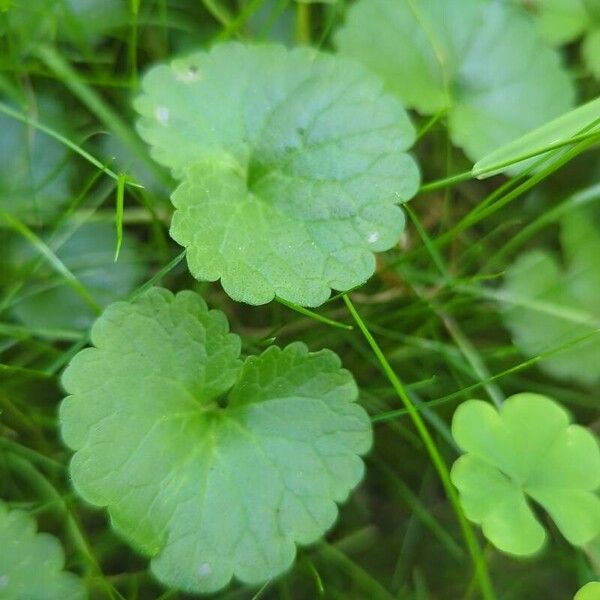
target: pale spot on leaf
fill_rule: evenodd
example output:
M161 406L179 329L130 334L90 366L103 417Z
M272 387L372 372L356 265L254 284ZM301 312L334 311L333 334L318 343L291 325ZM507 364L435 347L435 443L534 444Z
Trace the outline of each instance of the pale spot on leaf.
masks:
M169 109L163 106L156 107L155 114L156 118L159 123L164 126L168 124L170 113Z
M176 79L184 83L190 84L200 80L200 73L196 67L190 67L176 74Z

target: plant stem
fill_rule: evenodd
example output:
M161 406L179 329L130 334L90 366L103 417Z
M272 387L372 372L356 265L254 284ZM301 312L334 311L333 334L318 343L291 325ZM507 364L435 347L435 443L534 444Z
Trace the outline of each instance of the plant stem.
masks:
M278 297L275 297L276 301L285 306L303 315L333 327L348 330L352 330L354 326L333 320L308 309Z
M311 36L311 23L310 4L302 2L297 3L296 26L296 39L299 44L310 44Z
M398 396L404 405L423 442L440 479L449 500L455 512L464 538L473 563L481 592L484 600L494 600L495 596L483 554L476 539L473 529L465 517L459 502L458 495L451 482L449 470L442 457L421 416L415 407L403 385L389 363L383 352L356 309L348 296L344 294L343 299L354 320L365 338Z
M472 171L470 170L453 175L428 183L424 184L420 187L418 192L419 194L433 191L439 189L449 187L455 184L468 180L473 179Z
M0 112L14 119L22 122L44 133L69 148L112 178L117 180L119 176L80 146L76 144L58 132L15 110L0 102ZM131 186L142 187L135 183L130 183Z

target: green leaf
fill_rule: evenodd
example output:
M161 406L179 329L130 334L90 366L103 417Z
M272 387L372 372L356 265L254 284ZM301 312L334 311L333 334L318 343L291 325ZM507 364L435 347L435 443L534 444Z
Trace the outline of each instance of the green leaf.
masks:
M0 586L0 599L5 600L81 600L88 597L82 582L76 575L62 570L64 566L64 556L60 544L56 538L46 533L36 533L36 522L25 512L18 510L10 510L0 501Z
M381 75L390 91L396 94L405 105L425 114L447 112L450 136L455 144L463 148L469 158L476 161L495 149L570 109L574 100L574 89L556 51L545 46L537 34L534 24L522 10L508 3L485 0L465 0L461 2L449 2L445 0L360 0L349 11L345 25L336 35L336 44L341 52L360 61Z
M12 49L18 53L27 54L42 42L68 41L77 46L89 47L97 42L111 30L127 24L127 12L124 1L118 0L10 0L9 9L4 18L0 18L0 34L9 32L14 45Z
M597 301L600 294L600 214L595 206L572 211L564 217L561 223L561 240L564 256L564 267L551 253L540 250L532 251L521 256L507 271L503 291L506 298L514 301L502 308L504 321L511 332L516 345L528 356L536 356L566 345L564 349L541 360L539 364L549 374L565 379L572 379L587 385L593 385L600 380L597 358L600 354L600 306ZM582 341L577 339L590 336Z
M583 427L569 424L569 417L562 407L547 397L523 392L508 398L499 411L486 402L471 399L459 406L453 417L452 430L454 439L465 453L453 465L451 476L460 493L460 500L468 518L482 526L483 533L496 547L505 552L522 556L534 554L543 546L546 534L529 504L528 499L534 500L548 512L565 538L572 544L580 546L589 542L600 533L600 499L595 492L600 485L600 450L594 436Z
M536 16L539 29L544 39L554 45L562 45L573 41L580 37L589 25L590 19L583 0L534 0L531 5Z
M105 306L114 300L127 296L146 276L146 266L142 257L140 244L132 236L124 234L122 247L118 261L114 263L115 241L114 225L106 222L84 223L72 233L72 224L68 224L59 229L53 237L50 245L57 248L56 253L59 258L89 292L100 306ZM12 312L23 323L32 327L54 329L85 329L91 325L95 315L91 308L63 279L47 266L43 265L30 277L14 304ZM24 238L17 238L7 245L8 260L16 278L39 256Z
M595 78L600 80L600 26L599 26L589 32L585 38L582 45L582 56L585 63L592 74Z
M574 596L573 600L600 600L600 582L589 582L580 589L578 591Z
M289 568L295 556L295 544L309 544L319 539L337 518L336 503L342 502L362 478L364 467L360 457L371 445L371 426L366 412L356 404L357 389L350 372L340 368L339 358L328 349L310 354L302 343L292 344L282 350L275 347L240 362L240 338L228 332L227 320L221 312L208 310L203 300L191 291L175 295L155 287L133 302L112 304L94 325L90 336L95 347L81 351L64 372L63 383L70 396L61 404L60 417L64 440L75 452L70 469L75 490L88 502L108 508L114 528L132 545L152 558L152 570L165 585L192 592L212 592L225 586L232 577L253 585L271 579Z
M473 166L472 171L473 176L481 179L495 175L505 170L507 165L524 165L532 160L537 160L542 157L546 148L557 147L577 135L596 135L600 133L600 98L596 98L550 121L484 156ZM516 162L520 157L525 160ZM534 159L526 159L534 155Z
M567 44L585 35L581 48L581 53L583 61L595 79L600 79L600 2L596 0L537 0L533 7L537 16L537 22L542 35L551 43L557 45Z
M71 198L70 181L73 171L66 148L45 134L36 130L25 124L5 115L0 115L0 209L28 222L37 225L46 223L56 216L60 208ZM65 116L59 105L53 98L41 96L37 98L36 112L40 113L40 119L49 123L65 123Z
M419 178L415 162L404 152L414 141L414 131L402 107L382 90L380 82L358 65L302 47L290 51L275 45L249 46L230 42L152 70L143 79L144 94L135 104L142 116L137 126L142 137L151 144L154 159L171 168L176 178L184 181L171 197L176 209L170 235L185 248L191 273L200 280L221 280L224 290L235 300L262 305L277 296L303 306L319 306L329 297L331 289L348 290L366 281L375 272L374 252L387 250L397 243L404 227L404 215L397 205L411 198L417 190Z

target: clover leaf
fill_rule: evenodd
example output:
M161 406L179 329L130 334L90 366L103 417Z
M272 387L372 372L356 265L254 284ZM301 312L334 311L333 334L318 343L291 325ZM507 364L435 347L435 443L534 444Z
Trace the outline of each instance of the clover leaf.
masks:
M381 83L359 65L303 47L289 51L277 45L249 46L228 42L171 64L155 67L143 78L143 94L134 105L142 116L137 126L141 135L151 146L154 159L173 170L175 177L184 181L171 197L176 208L170 235L186 249L190 271L199 280L218 281L233 299L253 304L268 303L276 295L297 305L318 306L329 297L331 289L347 290L364 282L375 272L374 252L387 250L397 243L404 227L404 216L398 205L415 195L419 179L415 162L404 151L413 143L415 132L399 102L382 91Z
M0 501L0 599L5 600L81 600L88 597L82 582L75 574L63 571L64 557L60 544L56 538L46 533L36 533L36 522L25 512L18 510L10 510Z
M74 275L100 306L105 306L114 300L130 293L144 278L146 270L140 245L135 238L125 233L118 261L114 262L115 244L114 225L104 222L91 222L81 225L73 232L74 223L67 223L57 230L48 245L56 248L56 255ZM45 264L34 272L15 301L12 312L21 321L32 327L55 329L87 329L94 319L94 311L63 278ZM21 270L27 270L39 255L24 238L19 237L7 244L7 261L17 277Z
M539 361L540 367L550 374L562 379L572 379L587 385L593 385L600 380L597 358L600 354L600 338L596 333L600 325L600 307L598 300L600 293L600 212L595 207L582 207L565 215L561 222L561 240L564 256L564 268L551 253L541 250L530 251L522 256L508 269L502 293L509 302L502 309L505 324L510 330L517 346L528 356L534 356L565 346L557 352Z
M583 427L569 424L569 417L563 408L547 397L529 393L521 393L508 398L499 411L486 402L471 399L459 406L453 417L452 434L459 447L466 453L454 463L451 473L452 480L460 493L460 500L467 518L481 525L484 535L500 550L517 555L532 555L542 547L546 534L528 502L528 498L542 506L553 519L560 531L570 543L580 546L589 542L600 533L600 499L595 492L600 485L600 450L594 436Z
M545 46L527 15L517 7L509 3L486 0L465 0L457 3L444 0L359 0L348 12L346 24L338 31L335 40L340 52L360 61L381 75L390 90L406 105L426 115L447 111L449 132L454 143L462 148L474 162L500 146L570 109L574 99L574 89L556 51Z
M277 576L292 564L296 544L311 544L333 525L337 514L336 503L342 502L362 478L364 466L360 457L371 445L371 426L366 412L356 404L357 389L350 372L340 368L339 358L329 350L311 353L299 342L282 349L273 346L241 362L239 337L228 332L227 320L221 312L210 310L197 294L185 291L175 295L155 287L131 303L120 302L110 305L92 328L91 339L95 347L80 351L65 371L62 383L71 395L63 401L60 412L63 438L75 452L70 469L75 490L91 504L108 507L113 526L131 545L152 558L152 571L165 585L193 592L212 592L225 586L233 576L244 583L257 584Z
M577 592L572 600L598 600L600 597L600 582L589 582L581 588Z

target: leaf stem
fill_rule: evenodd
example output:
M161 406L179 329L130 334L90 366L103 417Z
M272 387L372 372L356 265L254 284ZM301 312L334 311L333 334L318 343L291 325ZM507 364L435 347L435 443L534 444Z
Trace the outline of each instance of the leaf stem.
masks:
M419 194L433 191L439 189L449 187L453 185L473 178L472 170L466 171L424 184L419 188L418 192Z
M298 2L296 10L296 39L299 44L310 44L311 38L311 21L310 4L303 2Z
M433 115L418 131L416 135L416 141L420 140L435 124L447 114L447 108L443 108Z
M52 268L57 273L65 280L66 284L70 286L80 297L91 310L97 314L101 313L102 308L89 291L63 262L42 239L37 236L32 230L8 213L4 211L0 210L0 216L12 229L25 238L46 261Z
M118 180L118 175L89 153L80 146L76 144L58 132L19 112L0 102L0 112L14 119L22 122L42 132L51 137L60 143L66 146L103 172L112 178ZM135 187L142 187L141 185L128 180L128 184Z
M353 330L353 326L348 324L342 323L328 318L306 308L295 304L279 297L276 297L277 302L303 315L328 325L345 330Z
M210 14L223 28L228 29L232 27L232 18L227 9L215 0L202 0L202 3L206 9Z
M147 281L133 291L127 298L128 301L133 301L146 291L152 287L175 268L186 256L186 251L184 250L163 267L153 276Z
M365 338L398 396L404 405L422 440L440 479L449 500L455 512L470 555L484 600L494 600L495 596L485 560L472 528L463 513L456 491L451 483L449 470L438 449L421 416L412 402L404 386L392 368L377 342L369 330L348 296L344 294L343 299L349 311L361 332Z
M567 139L553 142L541 148L525 153L513 158L502 161L481 169L475 169L475 165L472 169L424 184L420 188L418 193L425 193L452 186L457 183L476 178L479 179L496 174L500 174L499 171L522 162L542 155L548 152L555 151L565 147L577 144L581 142L589 142L590 145L600 140L600 131L595 130L576 134ZM419 133L419 137L423 134Z
M96 116L118 139L154 173L158 180L165 184L170 185L169 176L153 161L141 140L121 117L104 99L101 95L81 78L79 72L58 52L52 46L41 46L35 50L35 54L90 112ZM129 179L128 186L143 188L143 185L132 183ZM113 173L115 181L118 176Z
M116 238L116 247L115 251L114 262L118 261L123 239L123 225L124 203L124 199L125 185L127 177L124 173L119 173L117 181L115 216Z

